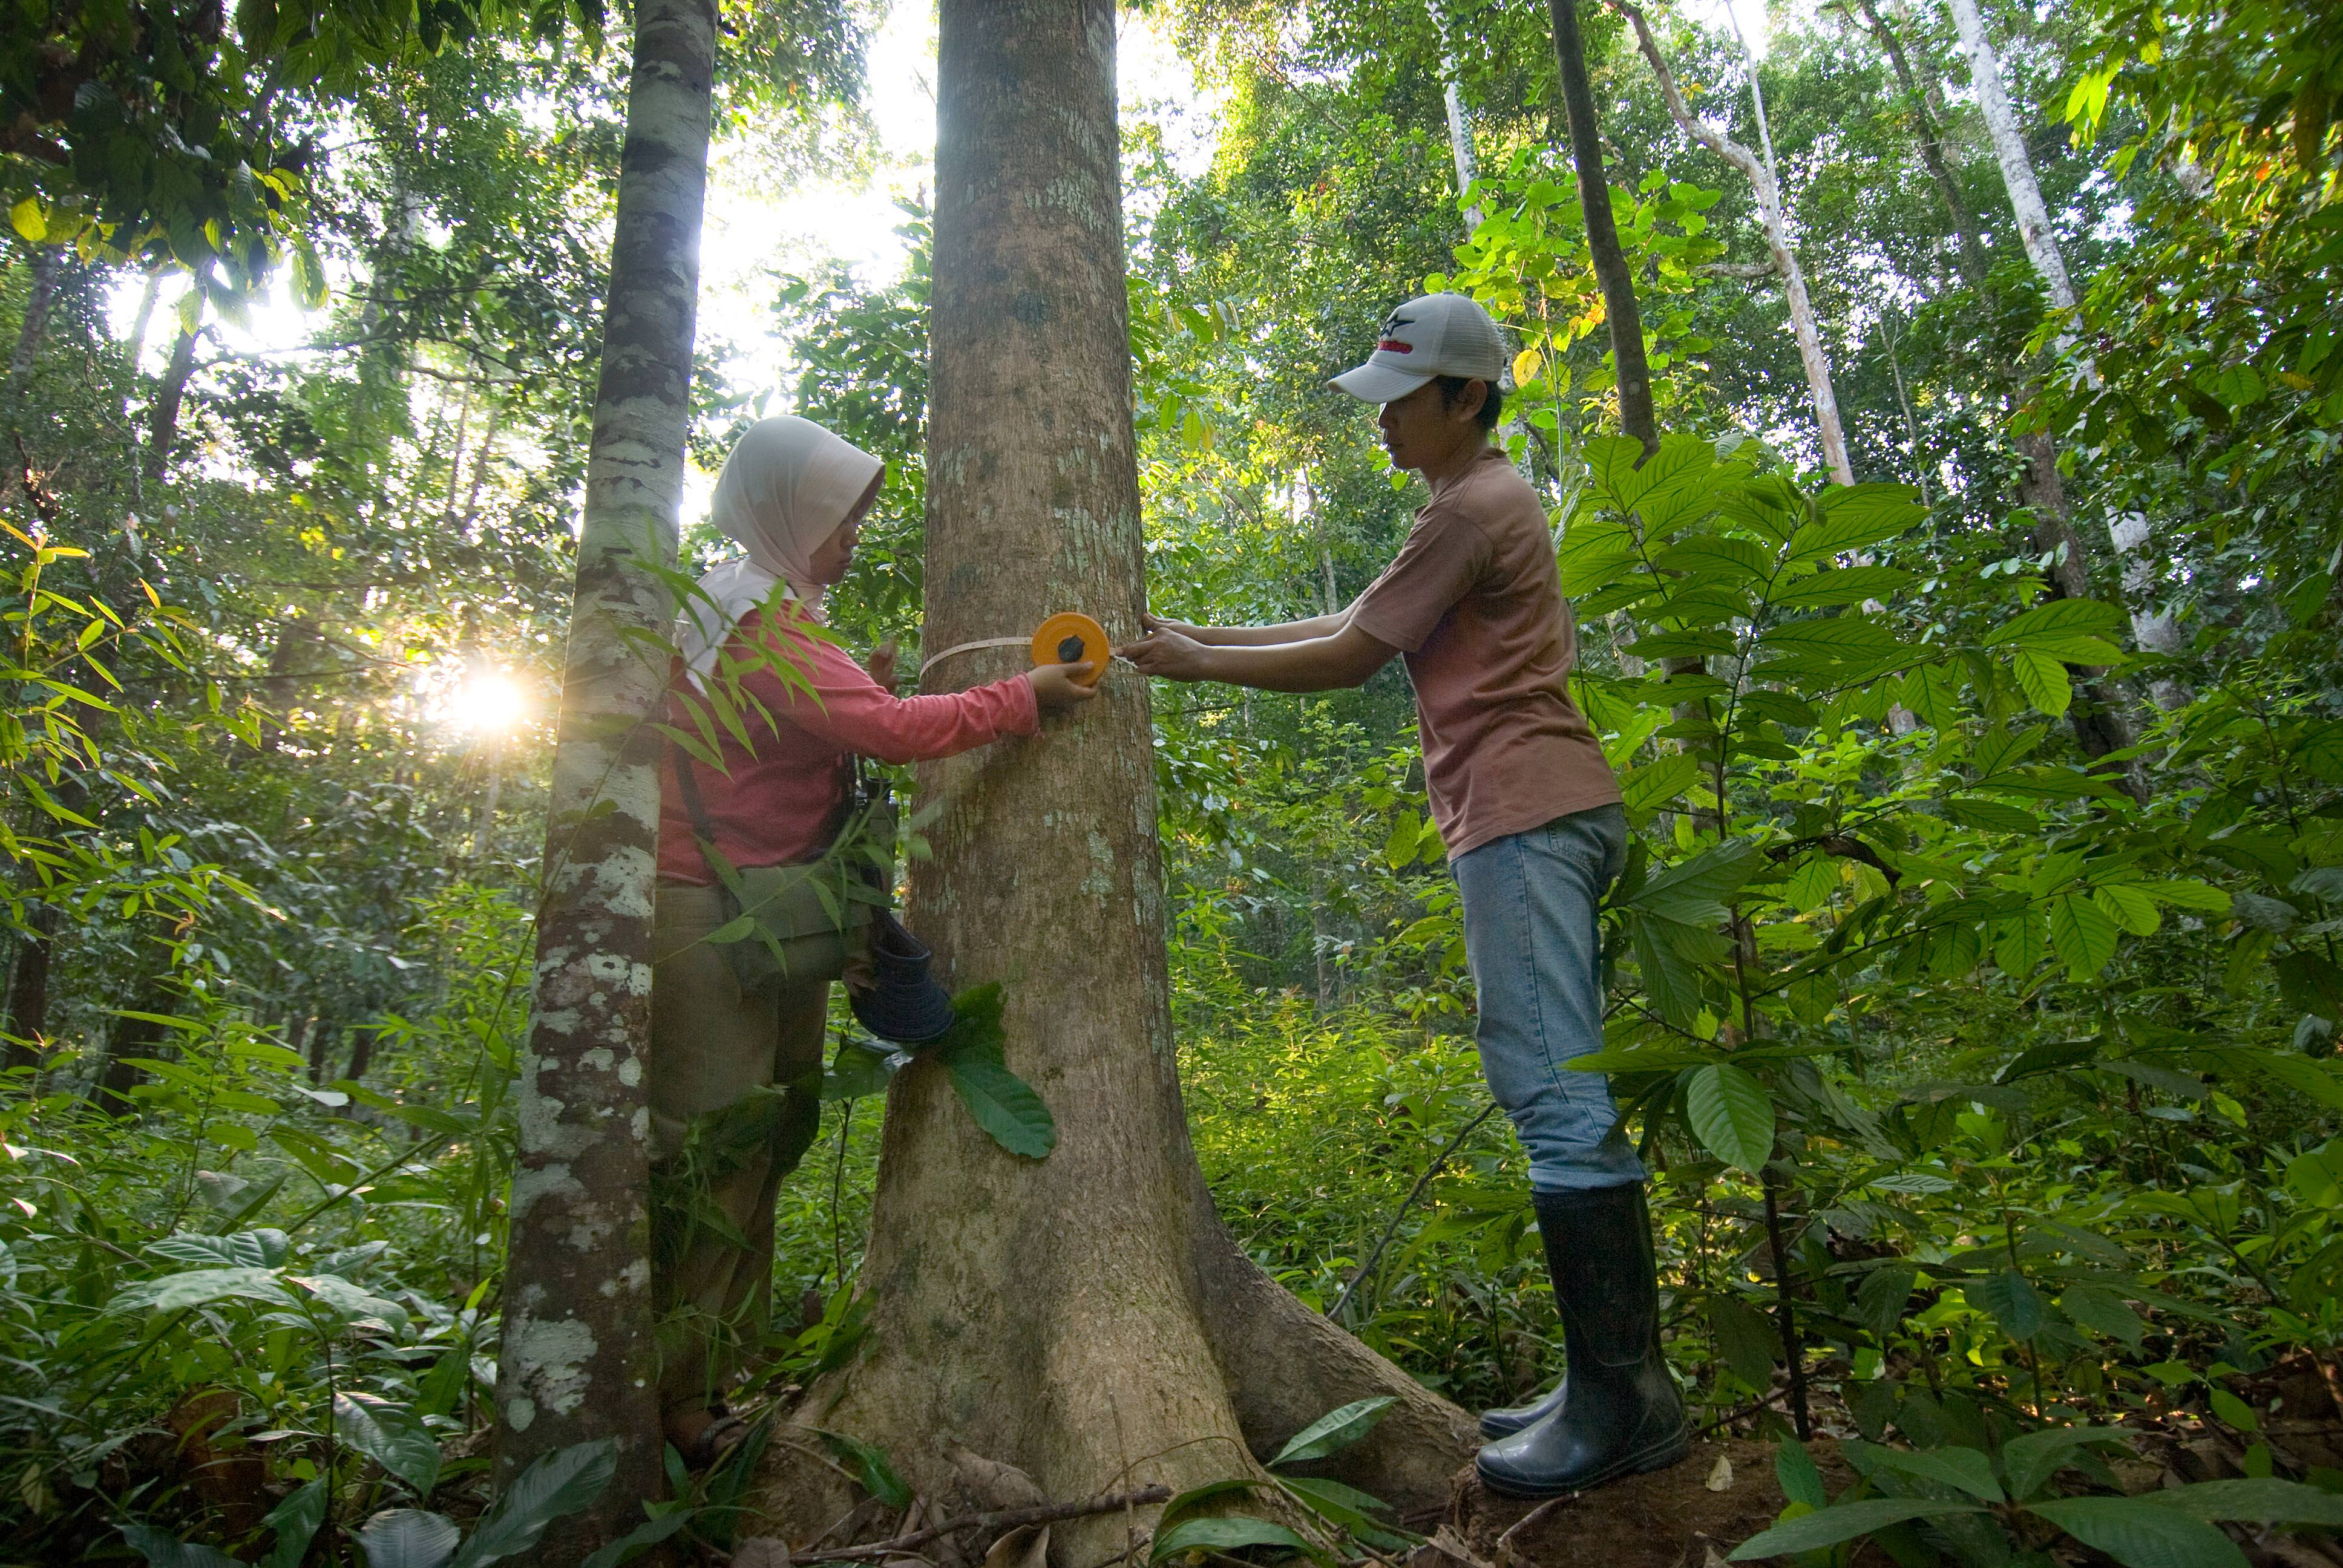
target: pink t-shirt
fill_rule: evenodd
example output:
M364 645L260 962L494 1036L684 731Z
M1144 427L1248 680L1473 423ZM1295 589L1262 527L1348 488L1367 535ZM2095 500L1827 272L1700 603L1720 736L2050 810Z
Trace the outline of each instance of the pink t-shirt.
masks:
M746 749L718 721L722 772L688 757L718 848L738 868L801 863L823 853L848 779L847 759L857 754L896 764L951 756L1003 737L1031 735L1038 729L1038 709L1030 681L1020 676L952 694L898 698L882 689L843 648L792 627L793 608L779 605L736 628L723 658L755 658L756 638L803 673L813 696L769 668L754 668L740 678L745 695L773 716L770 725L749 704L742 721L756 747ZM678 749L669 742L663 755L659 874L664 879L704 885L713 881L675 777ZM672 713L668 720L690 732L698 726Z
M1575 657L1574 625L1560 590L1556 560L1544 509L1532 488L1499 450L1492 448L1436 490L1393 562L1356 601L1353 625L1403 652L1417 697L1428 790L1433 816L1452 859L1500 837L1538 827L1556 817L1621 801L1619 786L1586 719L1573 702L1566 682Z

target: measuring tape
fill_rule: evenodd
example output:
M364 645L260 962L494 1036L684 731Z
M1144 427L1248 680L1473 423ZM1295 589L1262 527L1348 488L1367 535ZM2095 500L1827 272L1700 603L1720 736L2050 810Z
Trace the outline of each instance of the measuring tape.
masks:
M1105 631L1094 618L1078 612L1063 612L1048 617L1030 637L1000 637L971 640L950 647L924 660L918 674L922 684L930 669L946 659L971 651L995 648L1028 647L1033 665L1078 663L1087 660L1092 666L1087 675L1074 678L1080 685L1094 687L1105 671L1111 651Z

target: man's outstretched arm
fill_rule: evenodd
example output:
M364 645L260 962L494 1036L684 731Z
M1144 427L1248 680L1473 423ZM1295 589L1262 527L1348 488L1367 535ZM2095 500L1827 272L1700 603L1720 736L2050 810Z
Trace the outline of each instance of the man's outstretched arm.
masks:
M1233 627L1197 626L1151 615L1142 615L1142 626L1147 632L1170 631L1208 647L1261 647L1312 640L1332 636L1347 624L1355 604L1335 613L1300 620L1264 626Z
M1252 645L1208 644L1161 622L1152 623L1150 636L1115 650L1143 673L1182 681L1216 681L1273 691L1312 692L1360 686L1395 654L1398 650L1355 628L1348 613L1289 625L1304 628L1325 622L1332 628L1324 634L1300 639ZM1256 632L1286 628L1236 628Z

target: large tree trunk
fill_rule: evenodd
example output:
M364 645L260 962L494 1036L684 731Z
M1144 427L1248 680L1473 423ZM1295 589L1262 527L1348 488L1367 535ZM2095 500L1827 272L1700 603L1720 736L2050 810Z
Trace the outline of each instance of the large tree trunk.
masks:
M682 496L717 22L710 0L639 0L614 227L613 250L554 775L537 946L535 1008L516 1093L520 1156L514 1181L498 1396L496 1475L502 1485L544 1452L598 1438L617 1440L618 1476L588 1513L555 1527L534 1557L544 1563L576 1563L586 1545L640 1521L639 1503L660 1486L662 1442L656 1403L649 1273L647 1061L661 742L650 726L669 670L626 638L668 635L675 605L652 569L673 564Z
M1712 128L1692 113L1641 9L1624 0L1612 2L1632 23L1640 48L1658 82L1666 106L1682 130L1740 170L1753 186L1762 228L1775 270L1783 280L1795 340L1809 387L1825 466L1837 484L1852 485L1854 481L1832 374L1801 266L1791 240L1760 97L1756 110L1765 147L1764 156ZM1753 94L1758 91L1751 64Z
M1464 1451L1459 1413L1280 1290L1238 1252L1212 1209L1186 1132L1171 1028L1148 688L1125 673L1080 719L920 770L933 859L915 874L910 914L953 986L1003 985L1008 1061L1051 1106L1059 1142L1041 1161L1009 1155L977 1128L940 1066L908 1066L893 1083L862 1281L872 1315L860 1361L810 1392L802 1418L880 1444L923 1494L952 1485L951 1442L1021 1469L1054 1498L1157 1481L1177 1487L1249 1472L1255 1452L1349 1399L1390 1392L1403 1402L1356 1458L1353 1478L1398 1503L1436 1502ZM1136 633L1143 599L1115 114L1113 0L945 0L940 5L925 643L939 648L1026 628L1057 608L1087 609L1118 637ZM1121 1514L1055 1529L1052 1558L1091 1563L1124 1543ZM939 666L946 685L996 679L1021 661L995 649ZM771 1488L774 1507L789 1508L787 1479Z
M2056 309L2071 315L2078 302L2006 86L1997 57L1975 0L1947 0L1971 70L1973 88L1995 148L2023 246ZM2156 596L2163 567L2143 517L2136 527L2111 522L2109 538L2117 554L2135 638L2141 649L2170 658L2182 652L2182 637L2175 618L2159 608ZM2169 678L2155 681L2150 689L2159 706L2170 709L2187 701L2187 689ZM2075 346L2072 325L2061 325L2058 343L2063 352ZM2097 370L2085 357L2084 372L2097 385Z

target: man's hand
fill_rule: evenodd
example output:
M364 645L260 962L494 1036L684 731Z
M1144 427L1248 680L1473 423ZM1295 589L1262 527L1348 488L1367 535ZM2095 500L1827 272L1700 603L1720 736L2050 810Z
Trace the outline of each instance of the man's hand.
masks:
M1117 656L1128 660L1143 674L1183 681L1211 679L1212 651L1187 633L1195 629L1148 617L1141 619L1151 635L1113 650Z
M1093 700L1098 695L1096 687L1081 685L1076 678L1089 674L1092 664L1088 660L1069 664L1051 664L1037 666L1027 672L1027 678L1033 689L1037 703L1043 711L1061 710Z
M868 664L869 674L879 686L891 694L895 690L899 650L897 643L891 638L874 648Z
M1143 629L1150 633L1168 631L1196 640L1202 640L1199 635L1200 628L1190 624L1142 612L1141 619Z

